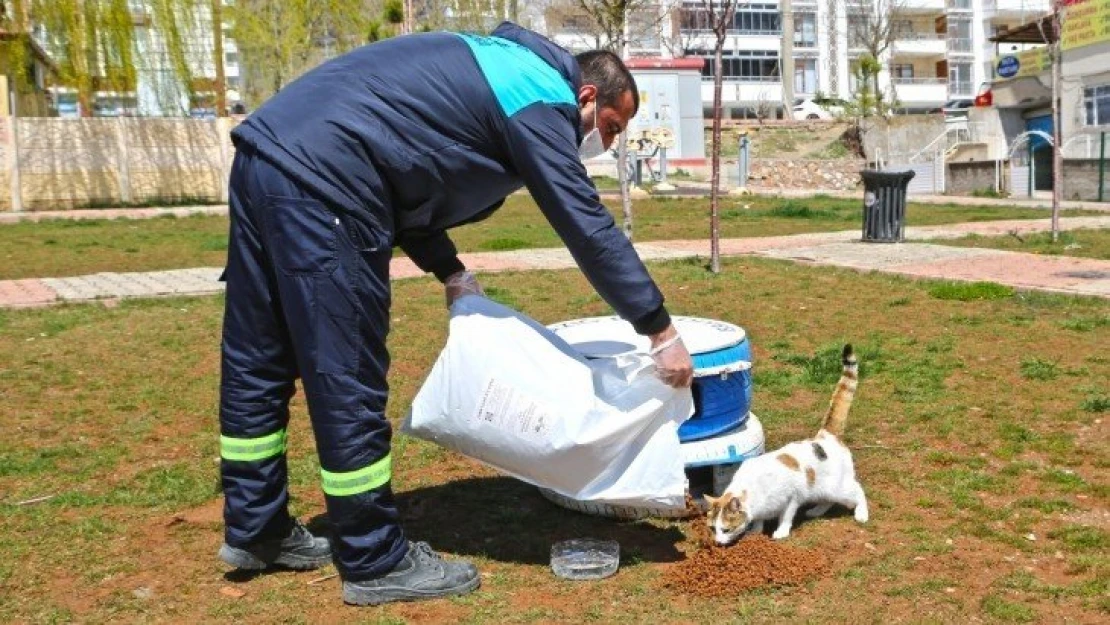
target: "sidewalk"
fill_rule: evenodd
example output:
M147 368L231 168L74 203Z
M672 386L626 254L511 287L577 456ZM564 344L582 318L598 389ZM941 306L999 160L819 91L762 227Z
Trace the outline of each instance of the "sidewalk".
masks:
M989 281L1024 289L1110 298L1110 261L1041 255L977 248L964 248L917 242L893 244L862 243L859 230L756 238L722 239L720 248L724 256L756 255L808 263L899 274L916 277L970 281ZM84 276L0 281L0 308L35 307L61 303L137 297L202 295L220 292L224 285L217 280L222 268L195 268L141 273L102 273ZM576 265L568 252L561 248L463 254L461 258L470 269L485 272L572 268ZM988 236L1046 231L1051 227L1048 219L981 222L906 228L907 241L954 238L973 233ZM674 240L636 243L636 249L645 261L709 257L708 240ZM1110 228L1110 215L1061 218L1062 229ZM395 258L390 269L393 279L408 279L425 275L406 258Z
M227 204L204 205L161 208L120 208L14 212L0 212L0 225L29 221L34 222L56 219L145 219L172 216L181 218L196 215L227 215ZM923 204L950 204L966 206L994 206L1024 208L1051 209L1051 200L1042 198L1000 198L936 195L914 195L908 198L908 202ZM753 196L793 198L805 199L820 195L845 199L854 199L862 201L862 191L770 189L753 188ZM675 191L657 193L651 197L708 197L709 184L696 181L681 180L674 183L679 187ZM1110 202L1103 203L1086 201L1062 201L1061 208L1065 210L1085 210L1110 212ZM599 195L606 201L621 197L618 191L608 189L599 191Z

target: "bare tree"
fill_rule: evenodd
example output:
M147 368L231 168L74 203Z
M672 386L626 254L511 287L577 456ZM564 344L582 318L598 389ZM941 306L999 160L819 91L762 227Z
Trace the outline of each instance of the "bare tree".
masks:
M632 24L634 16L650 11L656 18L637 21L652 24L651 28L658 30L659 18L658 2L651 0L574 0L572 7L563 6L564 10L568 8L577 9L578 15L587 17L589 25L594 27L595 47L614 51L624 59L629 59L629 48L632 37ZM617 170L622 196L623 230L630 241L633 237L633 213L628 175L627 131L618 138L618 157Z
M736 11L740 3L736 0L703 0L702 8L709 20L711 29L715 37L714 48L714 83L712 113L713 117L712 132L710 211L711 257L710 269L714 273L720 273L720 243L719 220L720 186L720 165L722 134L723 51L728 31L733 24Z
M642 47L644 43L653 42L668 36L671 16L670 6L679 4L676 0L554 0L549 3L544 11L551 31L572 32L580 36L578 44L582 47L611 50L620 53L626 41L631 48ZM648 47L657 47L649 43Z
M847 15L849 48L858 48L863 50L856 69L858 85L854 97L859 118L887 114L893 106L893 98L886 102L879 80L886 54L901 33L897 27L900 17L905 14L906 0L863 0L857 4L849 5Z
M755 112L758 123L762 126L764 121L774 115L775 109L775 104L771 101L770 93L766 90L761 90L757 97L755 108ZM784 101L784 106L788 112L790 107L785 107L786 101ZM785 78L782 80L785 82Z
M839 6L841 6L841 0L828 0L828 26L827 30L829 39L829 79L830 91L833 97L839 97L839 68L838 63L839 33L838 24Z
M1063 152L1062 111L1061 101L1062 95L1062 40L1063 24L1066 14L1061 0L1052 0L1053 17L1052 22L1054 43L1049 45L1052 67L1052 96L1053 148L1053 178L1051 224L1051 241L1057 243L1059 236L1059 217L1060 205L1063 193Z

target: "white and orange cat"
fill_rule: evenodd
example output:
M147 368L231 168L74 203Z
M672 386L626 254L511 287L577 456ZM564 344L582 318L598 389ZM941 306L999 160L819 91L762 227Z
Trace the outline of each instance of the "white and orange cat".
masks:
M778 518L778 526L772 537L777 540L789 537L795 513L803 506L812 505L805 515L811 519L826 513L835 503L853 509L856 522L867 523L868 508L864 490L856 478L851 452L840 440L858 382L858 363L849 343L842 350L842 374L834 391L830 405L821 428L813 439L790 443L775 451L744 462L720 498L705 496L709 507L707 522L719 545L730 545L748 531L761 532L764 521Z

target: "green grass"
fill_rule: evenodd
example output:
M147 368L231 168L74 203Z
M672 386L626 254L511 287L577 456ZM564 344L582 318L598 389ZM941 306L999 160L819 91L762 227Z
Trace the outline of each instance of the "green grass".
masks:
M152 271L204 266L223 266L226 261L228 219L217 216L195 216L183 218L167 217L142 220L51 220L0 225L0 279L71 276L108 271Z
M1013 296L1015 290L1011 287L990 282L944 282L932 284L928 291L930 295L938 299L964 301L1007 299Z
M929 296L938 283L755 258L726 259L719 275L706 273L703 259L651 265L673 312L736 322L748 332L755 354L753 409L764 423L768 449L814 435L839 373L839 348L848 341L856 348L863 373L844 437L872 504L872 522L860 527L845 513L799 524L787 544L818 547L831 554L829 575L800 589L766 589L714 600L678 596L660 585L663 572L689 548L687 523L664 521L618 522L566 511L549 504L531 488L428 442L395 433L393 484L409 534L454 556L474 560L484 573L482 591L468 597L416 606L387 606L355 617L384 622L734 622L857 621L860 614L927 615L941 622L1060 620L1095 622L1103 618L1108 534L1082 520L1106 507L1110 444L1093 423L1099 416L1080 405L1085 398L1105 397L1110 364L1099 346L1110 343L1110 327L1096 324L1079 332L1059 320L1101 318L1110 311L1106 300L1048 295L959 300ZM341 605L337 581L308 585L318 574L273 573L246 580L231 576L213 558L222 536L218 473L218 396L222 298L126 300L114 308L92 305L0 312L0 495L0 583L5 587L0 616L3 622L223 621L292 614L306 622L349 621L353 612ZM444 344L447 328L441 287L429 278L394 282L388 418L397 425ZM544 323L611 313L577 270L490 274L483 282L487 293ZM616 537L627 557L617 575L598 584L572 584L552 578L546 561L552 541L574 536ZM324 513L311 426L300 392L291 405L289 452L291 509L306 521ZM1059 550L1067 579L1014 575L1029 558L1053 560ZM1049 380L1022 378L1022 363L1051 363L1058 376ZM224 585L242 589L247 595L236 600L219 593ZM54 494L37 505L15 506L14 502ZM1019 332L1008 322L1015 317L1029 318ZM959 585L972 574L984 578L981 584ZM1020 564L999 564L1018 553Z
M1094 395L1084 399L1081 404L1082 409L1088 412L1097 413L1110 412L1110 395Z
M1020 371L1023 378L1034 380L1051 380L1055 379L1059 376L1060 372L1056 363L1046 361L1035 357L1023 359L1020 366Z
M152 271L203 266L218 267L225 264L228 224L225 217L199 216L178 219L50 221L0 225L0 280L26 278L71 276L102 272ZM820 196L802 200L755 196L740 199L724 198L721 205L721 237L757 237L857 229L861 219L861 201ZM461 252L498 251L542 247L562 247L562 243L529 197L515 194L490 219L453 230L451 235ZM634 234L637 241L708 238L708 200L696 198L653 198L634 202ZM1003 219L1043 218L1043 210L1004 207L945 205L910 205L907 210L907 223L916 226ZM619 202L609 202L609 208L621 223Z
M1077 552L1086 552L1106 554L1110 546L1110 535L1105 531L1095 527L1070 525L1051 531L1049 537L1058 540L1071 549Z
M839 159L847 157L850 153L848 148L841 140L834 140L819 151L812 155L813 158L824 159Z
M1058 255L1084 257L1106 260L1110 260L1110 229L1077 229L1060 232L1057 242L1052 242L1050 232L1030 233L989 237L978 235L971 235L956 239L939 239L932 242L944 245L987 248L1051 255Z
M1037 613L1027 606L1006 600L997 595L990 595L982 601L982 609L988 615L1007 623L1029 623L1037 620Z

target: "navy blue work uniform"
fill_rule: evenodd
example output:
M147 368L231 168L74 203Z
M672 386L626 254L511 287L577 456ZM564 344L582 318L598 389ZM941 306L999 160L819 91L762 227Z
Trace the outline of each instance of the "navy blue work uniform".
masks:
M292 522L287 510L285 442L289 400L297 377L301 377L317 444L337 566L345 580L358 581L386 574L403 556L407 548L391 489L391 427L386 418L391 247L398 244L418 266L442 279L463 269L446 229L488 216L511 193L526 186L593 286L615 310L645 335L665 330L670 322L662 297L631 245L601 203L576 150L582 137L577 95L582 80L574 56L537 34L506 22L489 37L444 33L409 35L369 45L320 65L280 91L232 132L237 151L230 179L230 234L220 400L222 475L225 498L226 543L237 548L286 535Z

